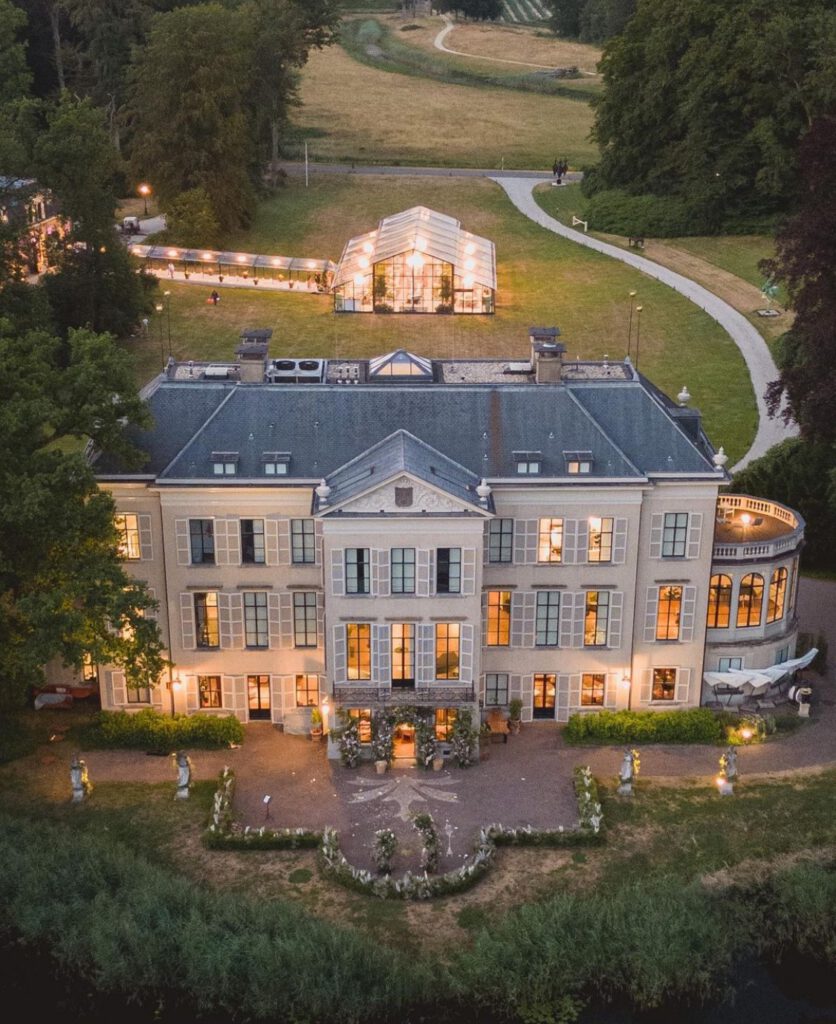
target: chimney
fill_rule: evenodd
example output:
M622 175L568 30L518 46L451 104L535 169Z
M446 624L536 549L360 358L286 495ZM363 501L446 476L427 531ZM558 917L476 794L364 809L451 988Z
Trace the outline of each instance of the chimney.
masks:
M242 382L260 382L264 381L269 349L269 341L272 335L272 329L249 329L241 332L239 344L235 351L238 360L239 378Z
M535 378L537 383L553 383L560 382L562 374L562 364L565 346L556 340L560 334L560 328L530 327L529 336L531 351L531 363L535 371Z

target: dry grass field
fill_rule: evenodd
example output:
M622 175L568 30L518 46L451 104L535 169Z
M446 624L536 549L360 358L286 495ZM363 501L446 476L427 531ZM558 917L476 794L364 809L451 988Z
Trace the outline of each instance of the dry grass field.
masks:
M571 358L623 358L626 350L630 290L637 290L642 306L640 368L671 395L687 384L716 444L723 444L733 460L743 454L754 436L756 418L752 388L741 355L723 331L702 311L669 289L616 262L574 245L540 228L518 213L498 186L488 180L410 176L313 175L309 189L296 177L275 198L263 204L251 231L228 240L230 248L338 259L345 240L375 227L380 217L421 203L459 218L465 228L495 241L498 273L497 314L491 317L334 314L330 297L224 289L218 308L205 303L210 286L171 285L172 352L180 359L230 359L242 327L273 327L273 353L327 357L368 356L403 346L429 356L526 356L530 325L559 325ZM166 321L153 318L148 336L127 342L136 359L137 379L143 382L157 373L168 348ZM636 321L632 324L635 350Z
M493 168L550 168L557 155L567 158L575 168L594 161L597 151L589 139L593 113L588 104L569 99L494 87L455 85L370 67L353 59L339 46L313 54L302 74L300 96L302 105L293 118L300 132L308 137L311 160L410 165L438 165Z

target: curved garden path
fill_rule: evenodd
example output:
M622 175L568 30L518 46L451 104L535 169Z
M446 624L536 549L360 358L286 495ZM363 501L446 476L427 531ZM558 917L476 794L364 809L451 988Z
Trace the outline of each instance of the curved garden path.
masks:
M786 425L782 419L769 417L764 396L769 382L777 378L778 371L767 345L760 333L743 315L722 299L694 281L643 256L630 252L569 227L547 214L537 203L532 194L535 183L531 178L493 175L491 179L501 186L519 211L542 227L576 243L618 260L667 285L700 307L728 333L743 355L754 388L759 418L759 426L752 446L732 470L738 470L763 455L774 445L797 433L796 425Z

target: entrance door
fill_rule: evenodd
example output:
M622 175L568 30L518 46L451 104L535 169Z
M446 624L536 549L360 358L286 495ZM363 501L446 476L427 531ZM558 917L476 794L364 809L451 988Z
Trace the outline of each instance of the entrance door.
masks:
M415 744L415 729L413 725L406 723L399 723L395 728L393 735L393 754L395 758L405 758L414 759L416 755Z
M555 719L556 674L535 674L533 692L533 718L538 719Z
M270 720L270 675L249 675L247 679L249 720Z

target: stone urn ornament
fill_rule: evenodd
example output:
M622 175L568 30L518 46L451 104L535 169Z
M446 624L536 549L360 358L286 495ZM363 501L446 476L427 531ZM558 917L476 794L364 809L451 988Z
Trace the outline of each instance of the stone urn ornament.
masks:
M189 794L191 777L192 763L186 752L181 750L175 756L177 771L177 788L175 796L176 799L189 799Z
M388 766L388 761L384 759L379 759L374 762L377 775L381 775L386 773Z

